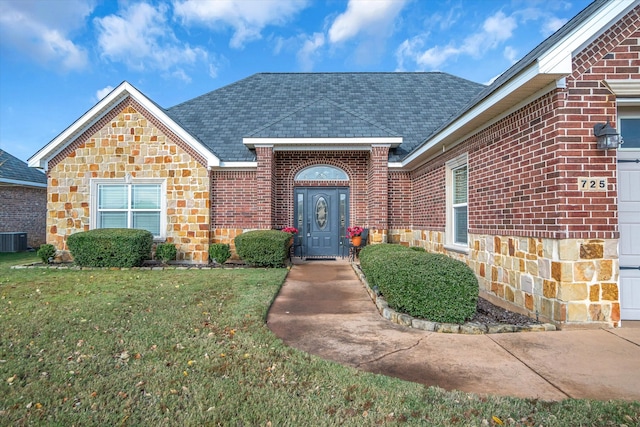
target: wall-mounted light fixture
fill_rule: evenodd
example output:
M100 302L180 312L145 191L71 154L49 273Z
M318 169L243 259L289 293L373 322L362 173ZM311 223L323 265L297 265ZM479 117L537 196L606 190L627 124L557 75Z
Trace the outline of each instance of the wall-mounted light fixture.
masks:
M613 127L611 127L609 123L599 123L594 126L594 134L597 138L597 149L616 149L622 143L620 136Z

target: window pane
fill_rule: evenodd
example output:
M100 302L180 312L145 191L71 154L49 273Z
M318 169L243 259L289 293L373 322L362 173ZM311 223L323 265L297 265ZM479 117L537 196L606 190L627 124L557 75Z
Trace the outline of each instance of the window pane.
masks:
M98 228L127 228L127 212L98 212Z
M132 185L132 209L160 209L160 185L151 184L147 185Z
M126 209L128 204L127 185L99 185L98 189L99 194L98 209Z
M620 132L624 142L620 147L623 149L635 149L640 148L640 119L634 118L632 119L621 119L620 122L621 127Z
M453 170L453 204L467 203L467 167L465 166L460 168Z
M319 229L323 231L326 227L328 222L328 214L329 210L327 202L325 198L321 196L316 203L316 224Z
M160 235L160 212L133 212L133 222L132 227L136 229L142 229L150 231L155 237Z
M454 235L455 243L467 244L467 230L468 226L467 217L467 208L468 207L464 206L454 208Z
M302 235L303 231L304 207L304 195L301 193L298 194L298 198L297 215L298 215L297 222L297 228Z
M301 171L296 175L295 180L339 180L344 181L348 180L347 174L342 170L336 167L331 166L327 165L319 165L306 168Z

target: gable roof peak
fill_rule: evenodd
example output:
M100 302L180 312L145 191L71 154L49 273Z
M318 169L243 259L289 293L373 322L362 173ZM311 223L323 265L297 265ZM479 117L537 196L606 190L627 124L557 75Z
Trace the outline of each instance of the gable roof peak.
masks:
M199 141L168 115L165 109L161 107L125 80L121 83L78 119L28 160L28 166L47 170L49 161L80 136L126 98L130 97L169 128L175 134L189 145L206 159L209 167L219 165L219 159Z

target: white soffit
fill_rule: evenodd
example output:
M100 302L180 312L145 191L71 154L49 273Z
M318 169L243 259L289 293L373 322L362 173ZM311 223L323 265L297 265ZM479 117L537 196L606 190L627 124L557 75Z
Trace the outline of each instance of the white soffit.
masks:
M33 167L48 169L48 161L54 157L76 138L92 126L108 113L112 108L130 96L165 125L173 132L207 160L207 167L219 166L220 160L214 155L202 144L194 138L180 126L175 123L167 114L148 98L129 83L125 81L112 91L82 116L28 160L28 166Z
M274 151L283 150L299 150L303 151L312 150L342 150L346 149L367 150L376 145L386 145L392 148L399 146L402 142L402 137L355 137L353 138L243 138L243 144L249 148L253 148L261 146L273 147Z
M248 161L242 162L224 162L222 160L216 169L220 169L224 168L226 170L244 170L253 169L257 168L257 162L252 162Z
M633 79L617 80L605 80L604 83L610 91L618 97L635 97L640 96L640 79Z

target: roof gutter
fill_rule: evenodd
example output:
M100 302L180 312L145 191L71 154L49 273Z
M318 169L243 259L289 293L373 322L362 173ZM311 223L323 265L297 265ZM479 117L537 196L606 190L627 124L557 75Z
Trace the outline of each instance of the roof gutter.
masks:
M16 180L10 179L0 178L0 185L4 184L8 184L12 186L24 186L38 188L47 188L47 184L45 183L39 183L28 181Z

